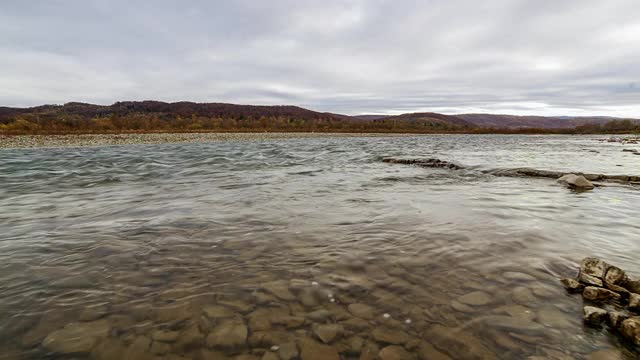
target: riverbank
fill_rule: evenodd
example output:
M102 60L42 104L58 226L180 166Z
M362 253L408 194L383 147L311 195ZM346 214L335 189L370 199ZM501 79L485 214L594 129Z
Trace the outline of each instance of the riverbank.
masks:
M281 133L264 132L260 133L156 133L134 134L92 134L70 135L18 135L6 136L0 135L0 148L26 148L49 147L74 147L140 144L181 143L213 142L222 141L245 141L329 137L384 137L415 136L415 134L364 133L331 133L309 132L287 132Z

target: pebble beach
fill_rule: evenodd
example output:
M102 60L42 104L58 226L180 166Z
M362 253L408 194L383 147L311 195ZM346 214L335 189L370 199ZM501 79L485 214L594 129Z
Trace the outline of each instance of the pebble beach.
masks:
M303 138L336 137L367 137L412 136L415 134L364 133L332 133L304 132L268 133L157 133L135 134L97 134L51 135L0 135L0 148L26 148L49 147L74 147L143 144L176 143L186 143L232 141L274 140Z

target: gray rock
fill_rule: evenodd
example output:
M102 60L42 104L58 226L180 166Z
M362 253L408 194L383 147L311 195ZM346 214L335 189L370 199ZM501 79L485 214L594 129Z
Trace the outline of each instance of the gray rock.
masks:
M606 320L608 315L606 310L601 309L596 307L588 306L583 307L583 318L585 323L592 325L600 325Z
M51 352L68 355L73 354L86 354L90 353L92 348L102 339L106 338L110 331L110 324L105 319L91 322L77 322L71 323L62 328L51 333L43 340L42 345L44 348Z
M620 332L629 340L636 344L636 345L640 345L640 317L633 317L623 321L620 328Z
M594 187L593 183L585 178L585 177L581 175L571 174L567 174L558 178L558 182L562 183L568 186L573 188L586 189L593 189Z
M577 292L581 292L584 288L584 287L585 286L575 279L566 278L560 280L563 285L567 291L573 293Z
M607 289L590 286L584 288L583 297L588 300L599 302L604 301L614 300L618 300L621 298L620 294Z

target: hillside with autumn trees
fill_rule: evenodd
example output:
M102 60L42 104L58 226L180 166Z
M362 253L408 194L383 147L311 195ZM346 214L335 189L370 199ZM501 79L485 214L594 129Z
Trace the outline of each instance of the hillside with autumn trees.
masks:
M68 134L93 133L162 132L308 132L312 131L333 132L457 133L589 133L612 132L640 132L640 123L635 119L515 117L506 115L472 114L454 116L427 112L391 116L375 115L352 116L318 112L294 106L261 106L212 103L141 101L128 101L106 106L81 103L69 103L62 105L46 105L28 108L0 107L0 134Z

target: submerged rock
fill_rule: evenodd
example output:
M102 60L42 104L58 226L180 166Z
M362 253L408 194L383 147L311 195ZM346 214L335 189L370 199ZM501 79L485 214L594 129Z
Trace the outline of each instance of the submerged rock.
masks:
M590 306L585 306L583 309L583 318L585 322L591 325L599 325L603 323L607 318L607 311L596 307Z
M413 360L414 358L412 354L406 351L403 347L395 345L391 345L384 348L379 352L378 357L382 360Z
M313 328L314 334L323 342L327 344L330 343L344 333L344 329L342 325L336 324L316 324Z
M458 302L466 305L475 306L480 306L485 305L491 302L491 296L486 293L482 291L475 291L470 293L469 293L462 296L457 299Z
M365 304L355 303L354 304L350 304L347 309L353 315L359 318L361 318L367 320L372 320L375 316L375 311L372 307Z
M372 331L372 335L375 340L379 342L384 343L398 345L404 344L410 340L410 338L408 334L402 330L397 328L391 328L384 326L378 326Z
M338 352L334 347L326 345L321 344L315 341L308 338L302 338L298 343L300 350L301 360L340 360Z
M42 345L44 348L51 352L68 355L73 354L88 354L98 341L107 337L110 330L110 324L105 319L91 322L77 322L71 323L62 328L51 333L43 340Z
M558 180L558 182L568 185L570 187L582 189L593 189L594 187L593 183L585 178L585 177L581 175L571 174L567 174L562 176Z
M236 350L245 346L248 333L248 329L241 318L223 319L218 326L216 326L206 338L206 343L208 347L213 348L217 347L227 349Z

